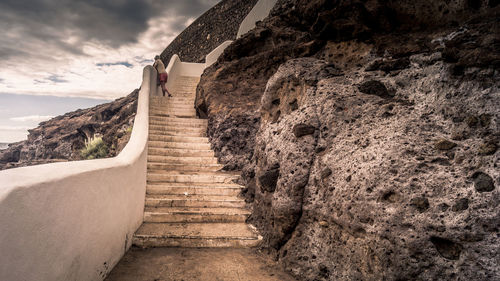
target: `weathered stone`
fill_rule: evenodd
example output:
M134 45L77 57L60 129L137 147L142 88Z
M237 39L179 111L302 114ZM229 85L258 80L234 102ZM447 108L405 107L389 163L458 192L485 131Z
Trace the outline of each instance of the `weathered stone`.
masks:
M322 170L321 174L321 178L324 179L328 177L332 174L332 172L330 168L326 168Z
M359 91L366 94L373 95L374 95L385 98L389 98L394 96L394 94L388 91L386 87L382 82L374 80L370 80L370 81L363 82L362 84L358 86Z
M492 178L487 174L482 172L477 172L472 175L472 179L473 179L476 191L481 192L490 192L494 190L495 188L494 182Z
M316 129L315 127L307 124L298 124L293 127L293 131L294 135L298 138L306 135L310 135L314 133Z
M235 41L213 68L206 70L199 87L199 99L204 101L209 120L221 120L231 114L255 114L261 118L254 135L255 144L251 152L228 157L221 138L215 137L231 130L230 126L218 131L216 122L209 126L209 134L221 148L220 159L249 159L244 169L256 169L257 177L268 170L270 163L281 163L279 180L273 193L254 187L251 176L245 179L247 188L255 190L250 221L264 237L262 245L300 280L432 280L461 278L473 280L493 280L500 270L491 263L499 247L493 242L499 226L495 220L498 209L495 196L468 196L467 172L474 166L486 170L493 179L497 178L494 158L477 155L477 149L484 139L496 139L498 108L494 98L499 74L493 70L498 52L493 41L495 15L468 22L467 30L453 25L452 21L463 23L464 19L485 14L485 5L471 13L464 0L450 4L433 1L353 1L279 0L271 15L245 37ZM433 139L444 135L457 136L460 146L435 156ZM391 66L380 72L365 72L372 61L404 61L404 71ZM294 137L293 126L301 123L315 126L314 137ZM384 87L366 87L383 98L360 93L359 86L368 81L378 81ZM452 212L457 200L466 197L470 200L468 211ZM492 117L488 127L482 127L479 115L489 111ZM467 115L476 115L477 123L470 129L466 123ZM342 76L325 70L332 64L342 72ZM321 178L326 166L336 176ZM462 75L450 76L449 69L455 69ZM320 221L328 221L328 227L321 227ZM438 240L453 236L453 242ZM406 57L412 62L406 66Z
M450 260L458 260L463 249L463 247L461 244L457 243L445 238L437 237L433 236L430 240L434 245L439 254L443 257Z
M491 142L487 142L485 143L484 143L480 146L478 151L480 155L492 155L496 152L498 148L496 144L496 143Z
M259 182L262 189L268 192L273 192L275 191L277 182L280 174L279 167L277 168L273 168L265 172L263 175L259 176Z
M468 116L465 120L466 124L470 127L474 127L479 123L479 119L475 116Z
M410 60L406 56L406 58L391 59L383 60L377 60L372 63L368 66L366 70L368 71L381 70L387 72L393 71L396 70L400 70L408 68L410 64Z
M429 207L430 205L428 199L424 197L417 197L412 199L411 200L410 202L413 207L414 207L421 213L425 212Z
M491 121L491 115L487 114L481 114L479 117L480 123L482 127L488 127L490 125Z
M439 209L443 212L447 211L448 210L450 206L449 205L445 203L442 203L438 205Z
M462 198L458 200L457 200L455 204L453 205L452 210L452 211L457 212L462 211L468 209L469 205L469 200L466 198Z
M444 139L441 139L435 143L434 147L439 150L449 150L455 148L457 144L448 140Z

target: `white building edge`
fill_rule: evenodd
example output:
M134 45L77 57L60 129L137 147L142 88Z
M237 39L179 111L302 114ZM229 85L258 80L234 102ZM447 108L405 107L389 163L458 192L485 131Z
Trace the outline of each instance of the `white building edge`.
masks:
M119 155L113 158L56 163L10 169L0 172L0 280L28 280L50 281L59 280L103 280L130 247L133 235L143 221L146 179L147 144L149 120L149 97L159 95L160 91L156 84L156 72L152 66L146 66L144 71L131 138ZM226 41L207 55L205 64L181 62L177 55L173 55L167 67L169 78L167 86L179 76L200 76L205 68L212 65L232 41ZM255 22L264 19L277 0L259 0L251 11L243 21L238 32L238 37L255 27Z

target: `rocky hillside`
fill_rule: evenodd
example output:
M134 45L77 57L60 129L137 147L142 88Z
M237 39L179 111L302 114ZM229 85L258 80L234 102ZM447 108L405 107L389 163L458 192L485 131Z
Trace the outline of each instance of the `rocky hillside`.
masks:
M253 7L258 0L223 0L216 5L197 19L171 42L160 55L165 64L168 64L172 55L177 54L182 62L204 62L205 56L222 43L227 40L234 40L240 24Z
M0 169L47 163L58 161L78 160L96 156L92 154L86 155L80 154L87 141L96 134L102 136L104 149L98 152L98 157L111 157L117 155L126 144L130 135L137 104L137 90L126 97L107 104L88 109L74 111L42 123L30 132L27 140L13 144L7 150L0 150ZM235 38L240 23L253 6L257 0L244 1L240 0L224 0L198 18L168 45L161 56L167 66L172 54L179 54L181 60L192 62L203 61L205 56L221 43Z
M495 280L499 278L500 241L499 172L500 59L499 1L436 1L424 0L402 1L375 1L279 0L270 17L249 33L232 44L218 61L203 74L197 93L197 111L209 120L209 137L220 160L231 170L242 170L246 199L253 211L250 219L264 236L264 248L301 280Z
M86 155L81 153L86 143L92 138L101 136L103 142L99 157L109 157L117 155L127 143L130 136L137 107L138 89L130 94L113 102L100 105L86 109L82 109L59 116L45 122L40 123L38 127L29 131L28 139L11 145L7 149L0 152L0 169L61 161L86 159L97 156L92 154Z

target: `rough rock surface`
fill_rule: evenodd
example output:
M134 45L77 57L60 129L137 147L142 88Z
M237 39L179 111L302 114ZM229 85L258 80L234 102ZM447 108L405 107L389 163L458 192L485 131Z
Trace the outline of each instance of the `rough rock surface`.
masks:
M41 123L37 128L30 130L27 140L12 144L7 149L0 152L0 169L61 161L81 159L80 150L85 147L85 142L96 135L101 135L108 148L108 157L116 156L128 142L132 128L137 106L138 89L127 96L112 102L86 109L82 109L62 115Z
M264 238L264 247L300 280L494 280L499 278L500 240L499 142L500 76L499 12L497 1L314 1L279 1L271 16L252 31L229 47L215 65L205 71L197 91L198 112L209 119L209 137L221 161L230 169L242 169L246 200L253 209L250 221L257 226Z
M204 62L205 56L222 43L227 40L234 40L240 24L258 0L223 0L198 18L172 41L160 55L166 66L172 55L177 54L182 61L187 62Z

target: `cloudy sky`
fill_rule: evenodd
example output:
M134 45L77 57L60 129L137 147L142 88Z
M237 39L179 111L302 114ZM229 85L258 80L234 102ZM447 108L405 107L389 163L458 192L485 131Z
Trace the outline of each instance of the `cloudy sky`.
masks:
M0 0L0 78L0 142L11 142L23 139L26 135L26 128L35 126L39 122L66 111L87 107L123 96L129 93L140 85L143 66L152 63L152 58L159 53L186 27L200 15L220 0L10 0ZM44 110L26 109L24 105L39 102L44 99L36 96L59 96L56 103L63 104L67 101L72 107L54 106L54 110L50 110L51 104L44 103Z

